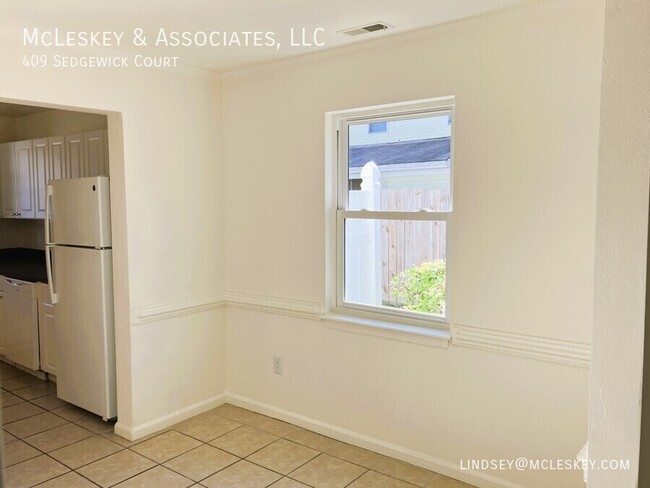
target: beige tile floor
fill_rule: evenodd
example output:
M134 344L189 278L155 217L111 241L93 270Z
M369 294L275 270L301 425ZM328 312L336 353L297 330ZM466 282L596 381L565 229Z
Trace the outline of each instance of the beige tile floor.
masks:
M4 363L0 363L5 467L4 471L5 487L82 488L88 487L161 488L205 487L210 488L417 488L467 488L471 486L424 469L314 433L287 423L227 404L133 443L112 434L114 425L57 398L55 384L41 381Z

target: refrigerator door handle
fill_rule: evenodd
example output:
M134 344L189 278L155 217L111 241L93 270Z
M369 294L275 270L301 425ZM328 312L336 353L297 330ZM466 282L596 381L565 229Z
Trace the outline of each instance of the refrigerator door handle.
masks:
M59 294L55 293L53 276L52 265L51 253L53 246L49 245L46 245L45 253L46 261L46 267L49 287L51 295L51 302L54 306L58 301L58 295Z
M45 245L47 246L53 244L51 241L50 231L51 209L51 200L53 197L53 189L51 185L47 185L46 195L45 216L44 220L45 232ZM49 272L49 266L48 269Z

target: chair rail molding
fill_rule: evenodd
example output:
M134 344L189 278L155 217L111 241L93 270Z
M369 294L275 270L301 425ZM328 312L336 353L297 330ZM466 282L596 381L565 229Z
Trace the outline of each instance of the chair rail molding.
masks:
M224 307L228 307L302 318L313 320L329 320L324 314L324 305L320 302L289 298L259 295L240 292L225 291L227 292L184 298L155 304L133 307L133 325L140 325ZM590 366L591 348L590 344L506 331L458 324L451 324L451 346L466 347L586 368Z
M477 327L458 324L452 324L452 345L491 351L511 355L553 362L586 368L590 366L591 348L590 344L565 340Z
M175 317L197 313L217 308L228 307L251 310L282 315L293 316L319 321L323 314L323 307L322 303L312 301L260 295L238 292L225 292L191 297L153 304L133 307L133 325L139 325L163 320Z
M139 325L163 320L175 317L201 312L212 309L223 307L225 303L224 302L223 294L210 294L168 301L155 304L139 306L133 308L133 325Z
M253 310L270 313L300 317L319 321L323 314L324 309L323 304L318 302L298 299L270 296L265 296L239 292L224 292L224 301L226 306L236 308Z

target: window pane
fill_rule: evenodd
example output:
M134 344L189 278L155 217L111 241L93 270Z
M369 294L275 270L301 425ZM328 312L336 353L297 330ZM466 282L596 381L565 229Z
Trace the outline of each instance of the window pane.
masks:
M368 124L368 132L371 133L377 133L386 132L387 130L387 122L374 122L376 123L372 123Z
M417 118L350 125L348 131L348 209L356 210L421 211L450 211L451 135L450 115L446 112L439 115L428 115ZM385 124L386 131L375 130L381 124Z
M388 307L411 310L443 316L445 303L446 225L445 221L411 221L360 219L345 219L345 269L344 292L346 302L382 307Z

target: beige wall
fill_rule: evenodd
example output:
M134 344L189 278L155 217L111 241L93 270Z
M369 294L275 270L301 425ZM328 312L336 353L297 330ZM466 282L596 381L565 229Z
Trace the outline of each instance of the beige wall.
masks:
M20 247L34 249L44 249L44 233L43 220L39 219L8 219L0 218L0 248L13 248Z
M162 71L58 70L54 68L31 70L21 67L22 48L20 39L0 36L0 71L13 74L0 84L0 99L28 104L41 103L88 111L108 111L111 165L112 212L113 216L118 377L118 427L123 434L135 436L167 419L187 415L216 401L224 391L223 324L220 312L214 308L195 310L163 319L159 317L145 324L135 325L135 310L140 307L165 303L183 303L190 297L214 294L223 288L223 254L220 197L220 85L213 80Z
M589 2L547 3L314 56L233 74L224 83L226 163L226 190L226 287L237 293L323 302L325 294L324 114L329 111L448 95L456 95L454 221L451 238L452 323L523 334L528 338L554 338L567 346L591 340L596 186L603 8L600 1ZM587 437L588 373L586 369L453 346L446 350L354 334L328 328L331 323L276 316L249 310L227 311L227 389L245 401L353 435L408 459L453 475L469 476L457 470L461 459L524 456L573 459ZM581 472L498 472L476 473L472 481L489 487L488 476L530 487L580 487ZM272 375L272 355L282 355L287 370L283 376Z
M594 236L596 231L596 182L603 17L601 1L550 2L371 43L232 74L224 83L167 72L29 70L22 68L20 42L0 37L0 67L15 74L0 86L0 98L109 111L115 252L120 433L137 437L220 401L223 390L252 405L274 410L401 457L484 486L581 487L581 473L568 471L466 473L457 470L462 458L573 458L587 437L588 369L458 346L442 349L334 330L330 323L236 308L216 309L222 290L253 296L324 301L324 113L332 110L448 95L456 95L455 225L452 232L453 324L517 333L531 339L548 338L566 345L589 343L592 330ZM285 375L272 375L272 355L283 356Z
M645 317L650 311L646 309L646 275L650 170L650 57L647 48L650 44L650 1L607 0L602 81L602 110L600 120L600 144L598 168L598 206L596 232L594 311L594 342L590 388L589 456L596 461L619 459L630 460L630 469L622 471L596 470L589 473L589 487L637 486L641 421L641 397ZM643 402L644 409L649 412L647 402Z
M53 110L34 114L22 117L16 119L16 140L34 139L35 138L65 135L79 132L103 129L107 128L107 121L105 115L61 110Z

